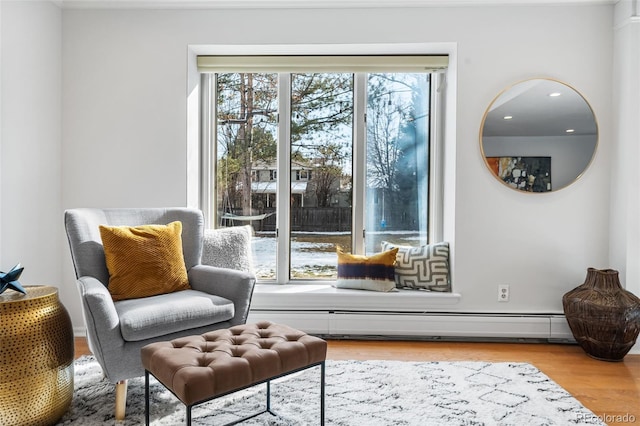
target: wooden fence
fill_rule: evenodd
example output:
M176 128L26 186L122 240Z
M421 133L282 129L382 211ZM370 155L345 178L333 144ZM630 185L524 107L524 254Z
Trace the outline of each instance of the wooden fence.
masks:
M299 207L291 209L291 230L301 232L347 232L351 230L352 222L351 207L328 207L324 208L316 207ZM407 230L416 229L416 224L414 219L404 211L400 210L395 210L387 213L386 218L386 230ZM250 223L257 232L266 232L275 231L276 227L277 216L273 214L263 219L249 222L226 220L224 226L240 225ZM276 209L262 209L262 210L251 213L255 215L274 213ZM376 231L382 229L381 224L376 224ZM241 210L232 212L237 215L242 215Z

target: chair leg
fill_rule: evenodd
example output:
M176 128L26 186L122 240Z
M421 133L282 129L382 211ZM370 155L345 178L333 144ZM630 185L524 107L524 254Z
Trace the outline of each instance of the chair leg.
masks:
M127 390L127 380L123 380L116 383L115 408L115 419L120 421L125 419L126 406Z

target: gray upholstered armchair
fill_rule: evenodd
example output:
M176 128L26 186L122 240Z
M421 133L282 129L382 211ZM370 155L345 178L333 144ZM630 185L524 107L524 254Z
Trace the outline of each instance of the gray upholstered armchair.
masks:
M200 264L203 248L204 224L203 215L199 210L183 208L112 209L84 209L69 209L65 213L65 225L83 307L83 313L86 324L89 347L99 363L107 379L116 385L116 419L120 420L125 417L127 379L144 375L144 369L141 362L140 349L146 344L157 341L170 340L181 336L199 334L216 329L225 328L246 322L255 281L252 271L243 271ZM136 299L113 301L107 287L109 279L99 225L117 226L164 225L175 221L182 222L182 243L184 260L191 289Z

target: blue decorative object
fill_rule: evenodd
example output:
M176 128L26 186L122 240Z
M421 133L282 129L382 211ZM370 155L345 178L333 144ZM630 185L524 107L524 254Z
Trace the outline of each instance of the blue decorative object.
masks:
M26 291L18 281L18 279L23 271L24 269L18 262L9 272L5 273L0 271L0 294L2 294L5 290L10 289L17 291L23 294L26 294Z

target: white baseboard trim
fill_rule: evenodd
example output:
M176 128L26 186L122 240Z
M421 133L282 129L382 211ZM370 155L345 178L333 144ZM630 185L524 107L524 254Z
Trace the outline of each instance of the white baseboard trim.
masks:
M387 337L402 338L465 338L481 340L486 339L532 339L562 342L574 342L573 336L563 316L551 315L443 314L371 312L348 312L314 311L310 312L292 311L268 311L252 310L249 315L248 322L254 322L262 320L284 323L311 334L340 337L363 337L382 338Z
M74 326L73 329L74 337L86 337L86 329L84 326L80 327Z
M551 314L456 313L455 308L462 296L457 293L419 292L408 290L386 293L357 290L337 289L327 284L295 285L270 285L260 284L255 287L248 323L263 320L284 323L311 334L342 337L405 338L532 339L540 339L562 342L576 342L563 314Z

